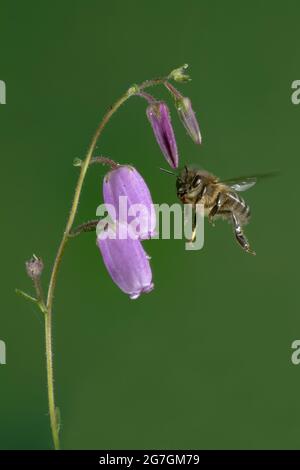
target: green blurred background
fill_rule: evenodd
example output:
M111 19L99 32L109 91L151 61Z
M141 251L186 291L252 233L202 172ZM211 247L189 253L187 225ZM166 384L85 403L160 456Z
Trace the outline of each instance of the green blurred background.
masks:
M95 234L86 234L69 243L59 276L54 309L55 386L62 417L61 441L64 449L196 448L203 449L300 448L300 368L291 363L291 342L300 337L298 294L299 224L298 213L300 157L299 121L300 108L291 103L291 82L300 78L298 49L300 6L297 0L244 2L200 0L154 2L81 0L12 2L0 0L0 78L7 84L7 104L0 107L2 254L0 337L7 345L7 365L0 365L0 448L5 449L51 449L46 393L43 321L39 310L13 293L16 286L32 293L30 281L24 273L24 262L34 252L43 258L46 266L43 279L46 284L71 203L79 169L72 166L74 157L83 157L95 127L111 103L133 83L166 73L187 61L193 81L179 88L192 99L200 123L204 142L200 149L189 139L173 111L173 119L182 163L197 163L223 177L280 169L280 177L261 183L246 195L254 216L246 232L258 256L247 255L235 244L230 227L220 221L214 229L206 224L204 249L197 252L185 252L183 241L153 240L145 244L152 257L155 291L131 302L110 280L95 245ZM145 116L145 102L132 98L110 122L96 151L121 162L134 164L146 178L156 203L176 201L174 181L157 169L165 164ZM82 196L77 223L94 218L97 205L102 202L102 178L106 169L101 166L90 169ZM169 98L165 91L157 88L152 92L162 98Z

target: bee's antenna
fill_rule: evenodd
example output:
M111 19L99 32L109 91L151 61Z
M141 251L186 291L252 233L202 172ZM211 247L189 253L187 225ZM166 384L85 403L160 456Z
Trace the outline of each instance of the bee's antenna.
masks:
M164 172L173 176L177 176L175 173L169 170L163 168L159 168L160 170Z

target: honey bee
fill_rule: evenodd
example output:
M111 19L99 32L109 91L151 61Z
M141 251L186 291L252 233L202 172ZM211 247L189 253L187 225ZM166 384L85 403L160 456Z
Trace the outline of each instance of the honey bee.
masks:
M212 174L205 171L185 166L181 173L177 177L176 181L177 195L183 204L192 204L195 209L197 203L202 203L204 207L204 213L212 224L215 219L219 217L229 221L233 225L235 238L239 245L247 252L253 255L257 254L252 249L243 231L243 226L249 222L250 216L250 207L238 193L249 189L256 184L258 178L271 175L271 173L257 176L242 177L230 180L221 180ZM196 214L194 213L192 241L194 241L196 234Z

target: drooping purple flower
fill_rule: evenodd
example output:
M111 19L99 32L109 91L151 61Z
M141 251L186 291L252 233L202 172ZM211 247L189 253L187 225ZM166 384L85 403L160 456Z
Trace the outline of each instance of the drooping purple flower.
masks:
M196 118L195 114L192 108L191 101L188 97L182 97L176 100L176 105L178 112L180 118L189 135L196 144L201 144L202 140L198 122Z
M156 216L150 192L144 180L135 168L129 166L119 166L113 169L105 176L103 186L103 195L105 204L112 219L120 224L127 224L131 229L135 231L137 238L142 239L146 239L155 235Z
M128 239L111 238L109 237L102 239L99 235L97 239L97 244L100 250L105 265L112 279L117 286L132 299L137 299L141 294L150 292L154 286L152 282L152 273L148 257L142 246L141 242L137 239L126 238Z
M154 133L156 139L160 147L163 154L168 162L172 168L178 168L179 159L176 141L174 132L171 121L170 114L168 107L164 102L154 102L149 105L146 111L149 120L152 126Z

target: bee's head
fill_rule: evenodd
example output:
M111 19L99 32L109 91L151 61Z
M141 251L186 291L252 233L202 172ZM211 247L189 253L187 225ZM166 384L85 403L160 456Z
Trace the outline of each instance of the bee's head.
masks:
M193 202L198 195L202 192L204 182L201 173L196 169L190 168L186 166L184 168L178 177L176 181L177 195L183 203Z

